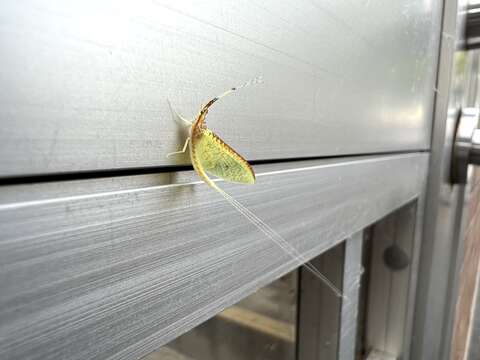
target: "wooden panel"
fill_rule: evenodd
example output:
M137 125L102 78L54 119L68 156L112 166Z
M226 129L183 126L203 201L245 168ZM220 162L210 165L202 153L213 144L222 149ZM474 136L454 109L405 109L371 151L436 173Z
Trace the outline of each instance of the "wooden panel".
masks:
M209 116L209 125L250 160L335 155L423 149L429 148L437 52L440 30L441 2L418 0L385 1L379 0L339 2L299 0L294 2L231 0L221 2L148 0L134 2L109 0L65 1L7 0L0 5L0 119L0 176L159 166L189 163L185 157L166 159L165 155L181 146L183 139L172 119L166 101L168 97L183 115L193 117L208 99L257 75L263 75L264 84L246 89L216 105Z
M478 332L472 337L473 326L475 321L477 322L476 327L480 323L480 319L475 319L474 316L480 317L480 308L475 315L475 309L478 305L475 293L478 293L480 262L480 169L475 167L466 189L465 202L465 210L462 215L465 219L465 231L462 235L464 238L464 248L462 256L463 260L460 266L459 277L459 287L455 307L455 315L453 328L451 360L462 360L467 358L467 354L471 357L467 360L479 359L479 355L471 356L469 352L473 354L480 352Z
M471 323L468 335L468 341L471 342L467 345L468 353L466 359L471 360L480 359L480 348L479 344L480 338L480 270L479 268L476 277L477 279L476 290L474 294L474 303L472 306L473 318L471 319Z
M147 354L299 265L286 255L190 172L142 176L0 187L0 359L86 359L101 358L132 359ZM258 182L254 187L220 183L225 189L275 229L308 258L316 256L362 228L416 197L421 190L426 173L428 154L407 155L286 163L257 166Z

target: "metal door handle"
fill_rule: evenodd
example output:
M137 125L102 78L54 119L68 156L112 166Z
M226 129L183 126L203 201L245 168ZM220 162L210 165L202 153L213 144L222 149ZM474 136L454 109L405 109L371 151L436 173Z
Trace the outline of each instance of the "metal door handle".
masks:
M480 136L479 121L480 109L476 108L464 108L459 112L459 116L457 122L456 132L453 147L451 167L451 182L454 184L466 184L468 165L480 165Z
M472 137L472 146L470 150L469 163L472 164L476 165L480 165L480 129L476 129Z

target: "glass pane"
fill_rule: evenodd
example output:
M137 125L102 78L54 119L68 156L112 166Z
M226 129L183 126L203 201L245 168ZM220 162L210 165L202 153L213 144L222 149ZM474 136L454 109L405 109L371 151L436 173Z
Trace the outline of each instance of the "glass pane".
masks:
M265 287L187 333L181 336L157 351L143 358L145 360L288 360L295 360L295 335L297 296L297 271L294 271Z

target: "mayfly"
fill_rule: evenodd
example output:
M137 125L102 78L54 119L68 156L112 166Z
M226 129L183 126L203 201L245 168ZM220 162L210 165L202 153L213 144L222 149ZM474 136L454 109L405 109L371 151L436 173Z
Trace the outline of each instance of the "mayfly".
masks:
M255 83L261 82L261 78L255 78L240 86L231 88L220 95L210 100L201 109L196 119L191 121L178 114L168 102L172 113L176 120L181 119L181 124L189 127L189 134L181 150L167 154L167 157L185 153L189 149L190 158L194 169L202 180L226 199L234 208L291 257L301 263L310 271L332 289L337 296L342 297L340 290L333 284L296 249L267 224L247 208L223 190L207 174L211 174L227 181L245 184L255 184L255 173L247 161L217 135L206 126L206 119L209 109L215 102L239 89Z

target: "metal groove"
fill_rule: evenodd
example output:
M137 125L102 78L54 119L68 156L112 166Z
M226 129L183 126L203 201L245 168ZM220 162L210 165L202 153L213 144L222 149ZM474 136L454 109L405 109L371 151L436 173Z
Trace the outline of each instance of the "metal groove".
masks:
M167 173L187 171L193 171L192 165L166 165L164 166L129 168L70 172L38 174L32 175L12 176L0 178L0 186L4 186L66 181L82 180L119 177ZM425 149L421 150L401 151L394 151L374 153L360 153L345 155L337 155L308 157L286 158L257 160L249 161L250 165L263 165L281 163L286 163L306 161L351 158L360 158L368 156L374 157L392 155L399 155L421 153L427 153L430 151Z

